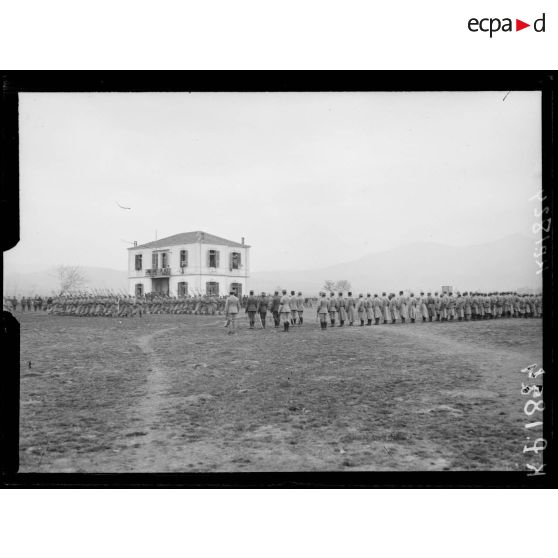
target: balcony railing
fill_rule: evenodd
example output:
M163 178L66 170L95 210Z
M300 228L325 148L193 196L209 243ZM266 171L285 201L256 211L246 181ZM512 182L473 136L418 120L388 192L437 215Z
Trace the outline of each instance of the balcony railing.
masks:
M163 277L170 276L171 274L171 270L170 266L165 268L150 269L146 269L146 276L151 277Z
M189 275L202 273L208 275L220 275L244 277L246 273L244 266L239 269L232 269L229 267L221 267L217 268L213 267L204 267L200 268L196 266L185 266L187 267L170 268L172 267L145 269L144 271L138 270L135 271L136 277L141 277L143 273L147 277L155 278L168 277L175 275Z

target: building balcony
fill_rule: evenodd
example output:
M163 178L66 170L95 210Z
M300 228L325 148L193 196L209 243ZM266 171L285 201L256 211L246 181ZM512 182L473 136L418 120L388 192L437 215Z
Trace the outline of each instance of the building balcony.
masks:
M171 270L170 266L165 268L150 269L146 269L146 276L149 277L167 277L171 275Z
M200 275L209 276L233 277L243 278L247 277L246 269L243 267L240 269L230 269L229 266L216 268L203 266L202 268L195 265L190 266L157 268L129 271L129 278L142 278L140 277L156 278L194 276Z

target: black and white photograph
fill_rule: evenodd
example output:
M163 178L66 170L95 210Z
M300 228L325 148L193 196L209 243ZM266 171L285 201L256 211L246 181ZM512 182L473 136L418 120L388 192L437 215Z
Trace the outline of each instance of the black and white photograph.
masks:
M545 249L552 222L543 186L541 90L451 90L428 91L30 91L18 93L19 173L19 243L4 253L3 307L19 324L19 473L241 473L516 472L526 476L544 474L543 396L543 284Z

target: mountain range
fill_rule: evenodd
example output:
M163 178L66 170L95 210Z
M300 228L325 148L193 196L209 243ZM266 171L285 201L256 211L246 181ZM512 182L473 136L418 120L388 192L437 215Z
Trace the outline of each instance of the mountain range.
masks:
M3 291L5 295L19 295L50 294L59 290L59 281L55 275L53 270L48 270L24 273L4 269L4 286ZM94 267L85 267L80 267L81 274L86 278L86 284L81 288L89 290L94 289L120 291L128 291L127 271L108 268Z
M349 280L354 293L386 291L393 292L403 290L420 291L435 291L446 285L458 290L497 290L540 289L542 285L541 275L536 274L538 268L534 255L536 246L533 239L520 235L512 235L496 241L472 246L454 247L438 243L424 242L402 246L388 251L367 254L359 259L318 269L302 270L255 272L250 276L250 289L267 292L279 287L314 292L321 290L325 280Z
M496 241L473 246L454 247L438 243L423 242L402 246L391 250L367 254L358 259L317 269L264 271L251 273L248 286L257 292L274 290L278 287L314 294L321 290L325 280L349 280L354 293L408 290L413 291L435 291L446 285L451 286L456 290L539 290L542 285L541 275L536 274L538 268L534 254L536 246L533 239L520 235L512 235ZM58 282L52 271L20 273L4 269L4 295L50 293L57 290ZM127 291L127 271L95 267L82 267L81 271L87 279L87 289L111 289L115 291Z

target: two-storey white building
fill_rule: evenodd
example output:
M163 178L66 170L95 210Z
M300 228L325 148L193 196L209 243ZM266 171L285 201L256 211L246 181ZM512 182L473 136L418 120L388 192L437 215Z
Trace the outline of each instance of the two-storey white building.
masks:
M175 296L186 295L226 295L232 290L240 296L246 293L247 281L249 274L249 246L245 244L243 237L241 243L235 242L200 231L195 231L175 235L141 245L128 248L128 264L129 294L139 296L152 292L166 293Z

